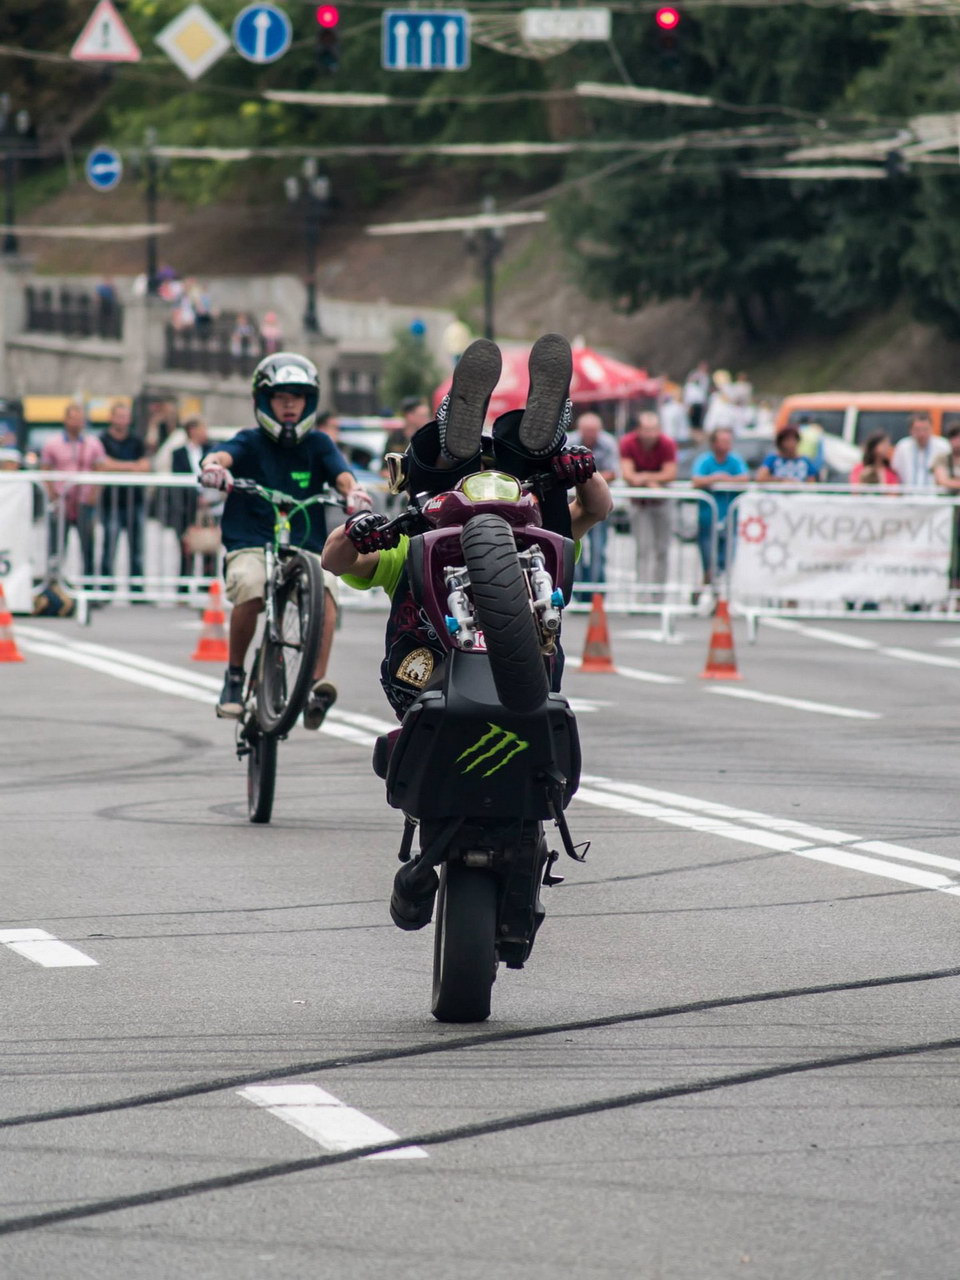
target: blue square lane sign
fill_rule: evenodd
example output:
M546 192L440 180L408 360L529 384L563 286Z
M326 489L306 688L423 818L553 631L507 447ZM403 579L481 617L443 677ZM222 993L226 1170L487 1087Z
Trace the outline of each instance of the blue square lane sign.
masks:
M466 70L470 64L469 14L465 11L388 10L384 12L382 22L382 67L391 70Z

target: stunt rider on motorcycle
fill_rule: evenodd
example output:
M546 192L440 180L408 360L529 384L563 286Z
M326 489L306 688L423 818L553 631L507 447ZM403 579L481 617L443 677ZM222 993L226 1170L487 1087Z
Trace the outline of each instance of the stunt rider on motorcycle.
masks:
M348 515L371 506L370 497L361 489L342 454L324 432L314 429L320 393L317 369L309 359L291 352L278 352L263 359L254 371L252 387L256 428L241 431L202 461L200 484L229 492L220 526L225 550L226 595L233 605L229 628L229 664L216 712L220 718L240 718L242 711L245 659L264 605L265 571L264 545L271 540L275 519L273 510L262 498L231 492L232 477L251 479L267 487L305 499L330 486L345 496ZM324 573L326 602L322 638L304 715L304 727L317 730L337 696L336 687L325 679L336 621L338 583L332 573ZM292 543L319 557L327 534L322 506L293 516Z
M576 540L609 515L613 502L606 482L597 472L590 450L565 444L572 411L568 395L573 362L568 342L559 334L546 334L534 344L529 359L530 389L526 408L501 415L494 424L492 440L481 436L489 399L500 377L501 353L494 343L481 338L469 346L456 366L450 393L439 406L436 419L415 433L403 459L403 486L410 495L434 495L451 489L466 476L492 467L524 481L547 472L558 482L540 497L544 528ZM446 651L412 597L406 571L408 537L387 528L387 516L360 511L329 536L322 557L324 568L358 589L382 587L393 602L386 632L386 655L381 668L381 683L399 719L446 660ZM558 691L562 672L562 653L559 649L551 671L551 686ZM573 501L568 501L566 488L574 487Z

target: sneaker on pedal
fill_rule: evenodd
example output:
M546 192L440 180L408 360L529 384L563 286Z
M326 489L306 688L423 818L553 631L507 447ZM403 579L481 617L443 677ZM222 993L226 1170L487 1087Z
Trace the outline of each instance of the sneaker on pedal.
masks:
M217 718L239 719L243 712L243 699L244 673L242 669L228 668L219 700L216 709Z
M303 716L304 727L309 730L318 730L337 698L337 691L336 686L329 682L317 681L313 686L307 700Z
M528 362L530 385L527 402L519 428L519 439L522 446L535 457L548 457L560 446L572 420L572 405L569 399L569 391L572 374L572 355L569 342L560 334L551 333L540 336L531 350Z
M481 434L490 398L499 380L502 364L502 356L496 344L486 339L478 339L467 347L454 369L450 392L446 395L438 408L436 418L439 434L441 454L449 463L468 462L479 452L481 445Z

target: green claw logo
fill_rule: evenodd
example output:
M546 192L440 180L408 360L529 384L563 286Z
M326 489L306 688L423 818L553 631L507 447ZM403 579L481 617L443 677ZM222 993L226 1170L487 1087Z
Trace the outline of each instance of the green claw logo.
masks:
M501 769L515 756L528 748L530 744L513 733L489 722L489 731L480 737L478 741L461 753L457 758L458 763L467 760L470 756L474 757L462 770L463 774L469 773L486 761L495 761L481 776L487 778ZM487 750L481 750L486 746Z

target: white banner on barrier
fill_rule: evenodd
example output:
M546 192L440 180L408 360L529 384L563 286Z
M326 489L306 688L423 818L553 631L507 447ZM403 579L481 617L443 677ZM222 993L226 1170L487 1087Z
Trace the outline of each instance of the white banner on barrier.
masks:
M739 513L737 544L733 567L732 590L734 598L754 597L792 599L831 605L839 600L876 601L891 599L908 603L935 603L948 598L954 507L945 503L919 502L896 496L874 497L855 495L839 497L792 492L781 495L768 492L744 495L735 505Z
M33 488L29 480L0 486L0 577L9 609L16 613L32 613L32 570L30 560L30 544L33 504Z

